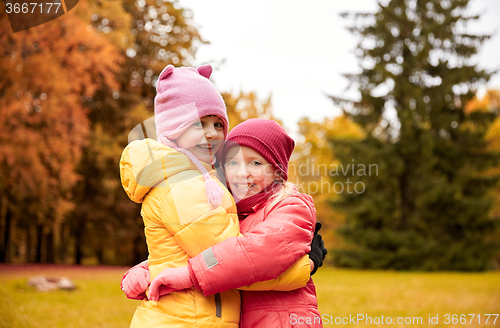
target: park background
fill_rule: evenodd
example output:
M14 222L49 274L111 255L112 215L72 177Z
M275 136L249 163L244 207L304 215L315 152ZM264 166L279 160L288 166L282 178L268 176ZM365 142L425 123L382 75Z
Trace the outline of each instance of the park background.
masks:
M49 23L13 34L5 10L0 10L0 172L0 253L2 288L3 315L10 317L5 326L30 325L35 316L28 312L51 299L57 305L69 302L66 294L41 295L23 286L28 275L40 272L74 275L81 285L73 301L76 307L98 294L102 303L89 302L87 311L106 303L125 304L110 321L128 322L136 303L124 300L115 282L126 267L102 270L103 266L129 266L147 258L139 205L129 200L121 187L117 163L132 129L152 116L156 78L166 64L193 66L209 63L214 66L213 79L227 105L231 127L250 117L273 118L284 124L298 142L291 163L291 181L314 198L328 253L325 266L316 275L321 312L333 315L354 313L385 314L499 313L500 119L498 35L486 36L498 29L498 1L420 0L352 1L348 4L271 1L250 3L227 2L125 1L81 1L72 11ZM67 322L49 321L51 325L72 326ZM69 318L76 327L89 325ZM40 307L39 316L46 314L48 308ZM96 320L91 326L108 326Z

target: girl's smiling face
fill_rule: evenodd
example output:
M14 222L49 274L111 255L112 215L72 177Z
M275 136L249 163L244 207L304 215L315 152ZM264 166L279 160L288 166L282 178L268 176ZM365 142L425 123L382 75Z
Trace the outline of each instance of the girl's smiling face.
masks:
M229 188L234 196L239 199L243 199L257 194L273 183L277 176L274 167L257 152L251 148L244 146L239 147L235 146L229 150L225 158L224 170Z
M220 148L224 139L224 123L222 119L215 115L208 115L200 118L200 120L195 122L175 140L176 143L179 148L187 149L201 161L208 163L212 162L215 154Z

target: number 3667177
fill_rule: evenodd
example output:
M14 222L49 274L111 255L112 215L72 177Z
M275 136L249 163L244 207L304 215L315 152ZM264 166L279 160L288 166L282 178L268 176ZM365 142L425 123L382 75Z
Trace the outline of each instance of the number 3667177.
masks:
M6 11L8 14L13 13L22 13L26 14L33 13L50 13L52 9L52 13L57 13L62 3L6 3ZM45 5L46 10L44 11L43 5Z

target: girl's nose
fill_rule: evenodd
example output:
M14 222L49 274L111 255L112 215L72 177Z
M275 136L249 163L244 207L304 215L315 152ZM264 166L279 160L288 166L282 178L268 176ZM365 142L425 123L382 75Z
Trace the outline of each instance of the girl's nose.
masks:
M248 177L249 173L248 175L248 172L246 168L246 165L240 165L239 164L237 173L238 177Z
M205 137L208 139L212 139L216 138L217 134L217 131L216 131L214 126L213 125L209 125L207 124L204 128Z

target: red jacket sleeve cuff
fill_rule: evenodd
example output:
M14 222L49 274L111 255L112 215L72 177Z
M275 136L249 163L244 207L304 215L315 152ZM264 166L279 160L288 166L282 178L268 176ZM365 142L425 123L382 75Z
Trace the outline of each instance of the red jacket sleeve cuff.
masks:
M189 274L191 281L192 282L195 289L200 290L202 289L201 286L200 286L195 274L194 273L193 269L190 263L188 263Z

